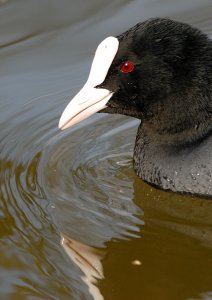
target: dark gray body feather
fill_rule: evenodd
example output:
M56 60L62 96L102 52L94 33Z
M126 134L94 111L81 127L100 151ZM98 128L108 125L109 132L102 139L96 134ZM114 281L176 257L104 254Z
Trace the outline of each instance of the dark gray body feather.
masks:
M142 131L142 123L138 130L134 152L134 167L138 176L149 183L150 183L163 189L178 192L185 192L208 197L212 197L212 137L211 135L194 146L180 147L164 146L156 144L150 140L147 139Z

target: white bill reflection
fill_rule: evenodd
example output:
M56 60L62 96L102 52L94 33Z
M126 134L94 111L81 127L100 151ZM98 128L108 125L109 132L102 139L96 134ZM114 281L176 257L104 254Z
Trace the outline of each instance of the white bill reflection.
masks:
M96 285L97 280L104 278L103 271L102 262L101 264L102 255L94 248L90 246L81 243L71 238L61 234L61 244L70 258L81 270L85 274L82 277L82 279L88 287L90 293L93 297L94 300L102 300L104 299L99 289Z

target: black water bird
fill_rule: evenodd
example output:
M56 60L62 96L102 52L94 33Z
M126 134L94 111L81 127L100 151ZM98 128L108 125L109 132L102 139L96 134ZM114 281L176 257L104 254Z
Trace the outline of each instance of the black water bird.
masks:
M86 118L97 111L128 115L142 120L137 133L134 151L134 168L139 177L151 184L163 189L178 192L190 193L201 196L212 197L212 41L201 31L186 24L168 19L156 18L139 23L122 34L116 37L107 37L97 48L88 80L82 89L67 106L60 119L59 127L64 129Z

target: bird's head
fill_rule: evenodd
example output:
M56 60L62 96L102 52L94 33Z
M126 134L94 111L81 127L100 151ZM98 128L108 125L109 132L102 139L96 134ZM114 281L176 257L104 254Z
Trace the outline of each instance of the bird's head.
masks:
M117 37L109 37L101 42L96 51L90 72L89 78L84 86L68 105L62 115L59 124L60 129L65 129L88 117L98 111L112 113L118 113L140 118L150 116L153 110L166 105L164 101L169 95L180 92L190 84L190 77L194 76L192 68L193 63L199 50L201 40L205 40L205 35L202 35L200 31L188 25L170 20L157 18L140 23Z

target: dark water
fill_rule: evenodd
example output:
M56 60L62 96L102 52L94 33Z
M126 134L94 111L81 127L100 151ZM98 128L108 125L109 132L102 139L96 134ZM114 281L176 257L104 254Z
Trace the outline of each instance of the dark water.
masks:
M109 35L117 35L136 23L152 16L167 16L195 25L212 36L212 0L114 0L88 0L0 0L0 177L0 299L23 300L48 299L147 300L212 300L212 201L166 193L148 186L135 176L132 166L132 153L138 121L131 118L98 114L67 131L61 132L57 129L59 117L65 106L86 80L94 51L99 42Z

